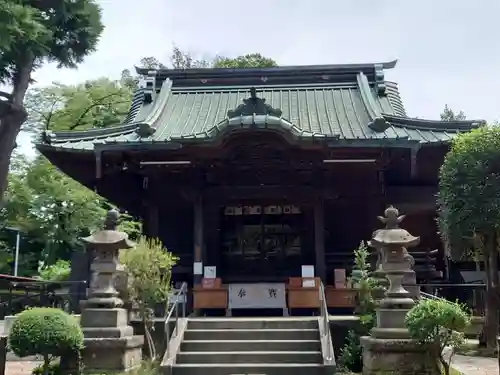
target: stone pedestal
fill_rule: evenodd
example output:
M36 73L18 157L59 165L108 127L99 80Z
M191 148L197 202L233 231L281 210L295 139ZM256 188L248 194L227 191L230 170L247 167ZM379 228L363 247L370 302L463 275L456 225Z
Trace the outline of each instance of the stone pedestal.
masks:
M116 230L118 213L112 210L108 214L103 230L83 239L96 254L91 268L95 275L91 289L90 297L83 306L80 320L84 336L84 344L83 359L86 372L96 373L111 372L120 372L127 371L139 366L142 360L142 348L144 341L144 336L134 336L133 329L128 323L128 311L123 308L123 301L119 298L119 294L115 287L115 275L119 268L118 255L118 250L133 247L126 234Z
M127 371L140 365L142 358L142 348L144 341L144 336L134 336L132 327L128 325L128 313L126 309L120 308L87 308L82 312L81 321L82 327L84 334L84 341L85 347L83 353L83 359L85 366L85 370L94 373L108 371Z
M381 252L379 271L384 274L389 282L385 295L379 302L376 309L377 319L376 325L370 332L371 336L361 337L361 343L363 347L363 375L439 375L435 360L430 357L428 352L415 341L411 339L405 323L406 314L414 304L419 295L419 291L416 285L415 274L412 268L414 263L413 259L406 249L413 246L417 245L420 239L413 236L404 229L398 227L403 218L394 207L389 207L384 213L386 217L378 217L387 226L375 232L369 244ZM411 292L405 288L403 284L413 285Z
M361 343L363 347L363 375L441 375L437 371L436 364L429 355L427 351L410 339L384 339L367 336L361 338ZM395 336L399 335L396 332Z

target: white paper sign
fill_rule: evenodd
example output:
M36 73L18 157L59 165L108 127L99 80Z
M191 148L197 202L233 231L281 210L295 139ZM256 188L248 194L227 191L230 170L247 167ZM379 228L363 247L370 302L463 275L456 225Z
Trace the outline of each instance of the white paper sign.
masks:
M204 269L204 278L209 279L215 279L216 277L216 266L205 266Z
M194 262L193 265L193 274L196 275L202 275L203 273L203 266L202 262Z
M283 283L258 283L254 284L229 284L228 295L228 309L256 309L260 308L281 309L286 309L286 285Z
M304 279L302 282L302 287L308 288L312 288L316 287L316 284L315 279Z
M302 265L302 278L312 278L315 276L314 273L314 266L312 265Z

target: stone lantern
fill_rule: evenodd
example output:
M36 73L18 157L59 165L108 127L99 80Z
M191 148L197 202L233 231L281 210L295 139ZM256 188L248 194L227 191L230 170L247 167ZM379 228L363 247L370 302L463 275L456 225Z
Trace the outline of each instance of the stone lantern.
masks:
M141 364L142 357L142 347L144 340L144 336L134 336L132 327L128 325L128 312L123 307L123 301L119 298L119 294L115 287L115 278L119 265L118 255L120 249L132 248L134 244L128 240L127 234L116 230L119 214L116 210L109 210L104 225L104 229L82 239L95 256L90 269L94 272L89 299L84 303L81 315L81 324L85 339L85 346L83 354L83 359L86 369L93 372L104 371L126 371Z
M384 297L379 303L376 312L377 316L376 325L371 332L371 336L362 337L361 341L363 348L363 375L375 375L396 372L403 375L423 375L432 374L435 369L435 363L428 358L428 353L411 338L405 324L405 316L415 303L411 293L403 286L404 279L415 280L412 258L406 249L418 245L420 238L412 235L407 231L398 226L405 217L399 215L398 210L391 206L385 210L384 217L378 217L386 227L374 232L369 245L378 249L381 255L380 264L380 270L390 282Z

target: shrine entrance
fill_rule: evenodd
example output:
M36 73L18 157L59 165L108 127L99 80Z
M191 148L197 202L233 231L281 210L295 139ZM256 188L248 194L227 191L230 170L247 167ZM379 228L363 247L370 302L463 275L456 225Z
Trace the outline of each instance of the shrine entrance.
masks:
M306 216L300 207L292 204L255 204L253 205L230 205L223 207L220 213L222 217L221 234L221 276L225 283L276 282L286 282L290 276L300 276L302 265L314 260L314 248L311 253L305 250L306 236Z

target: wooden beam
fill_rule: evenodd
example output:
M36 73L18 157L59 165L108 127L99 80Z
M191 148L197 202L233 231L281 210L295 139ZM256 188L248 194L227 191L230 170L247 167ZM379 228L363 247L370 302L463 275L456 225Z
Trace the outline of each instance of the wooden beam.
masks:
M325 252L325 233L324 210L324 205L321 200L317 199L314 205L314 230L315 252L316 266L315 264L316 272L316 276L321 278L322 282L326 282L326 275Z
M297 201L305 201L310 202L314 198L321 196L327 199L335 199L339 196L329 189L322 189L314 187L298 186L215 186L205 188L205 194L207 199L220 199L222 198L227 200L232 199L261 199L265 198L274 199L291 199Z
M435 211L437 207L437 201L436 197L438 190L436 186L400 186L396 187L386 187L386 203L394 206L400 210L404 214L430 211Z
M148 205L147 210L147 232L149 237L152 238L158 238L159 234L159 212L158 205L153 202L153 203Z
M193 207L194 211L194 226L193 230L194 234L194 254L193 261L203 263L204 257L204 238L203 207L203 201L201 196L199 196L194 203ZM194 275L194 263L193 265L193 285L197 285L201 284L201 280L203 275Z

